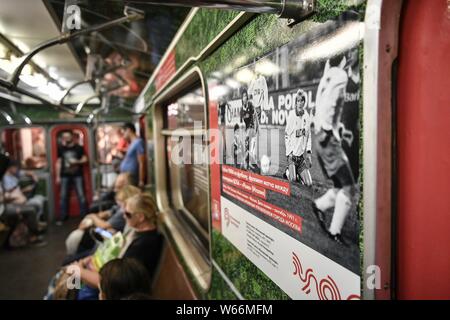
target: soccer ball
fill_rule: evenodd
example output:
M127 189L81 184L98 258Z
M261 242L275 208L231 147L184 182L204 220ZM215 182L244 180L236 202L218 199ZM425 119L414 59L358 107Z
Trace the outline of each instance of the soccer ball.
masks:
M267 155L263 155L261 158L261 172L264 176L265 175L269 174L271 163L270 159Z

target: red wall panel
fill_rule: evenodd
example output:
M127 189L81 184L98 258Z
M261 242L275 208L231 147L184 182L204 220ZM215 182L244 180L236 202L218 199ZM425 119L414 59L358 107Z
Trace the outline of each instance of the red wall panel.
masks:
M398 137L398 200L397 293L399 299L411 299L450 298L450 18L447 0L433 0L429 1L412 0L405 1L402 19L399 60L397 131Z

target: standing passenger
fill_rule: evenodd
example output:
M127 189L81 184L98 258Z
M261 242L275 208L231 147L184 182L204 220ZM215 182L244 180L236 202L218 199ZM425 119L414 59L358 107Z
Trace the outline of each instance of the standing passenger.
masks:
M129 145L127 151L123 160L120 166L120 172L123 173L127 172L131 174L134 184L136 184L141 188L145 186L145 152L143 140L137 136L136 131L134 124L130 123L126 123L123 127L124 131L124 138L128 141Z
M57 224L61 225L63 220L64 221L68 219L68 205L70 190L74 185L79 202L81 217L87 214L87 203L84 190L83 171L83 165L88 162L87 156L85 154L83 147L74 142L74 136L72 131L65 131L62 136L62 144L58 149L58 157L56 165L56 183L61 185L60 190L60 218Z

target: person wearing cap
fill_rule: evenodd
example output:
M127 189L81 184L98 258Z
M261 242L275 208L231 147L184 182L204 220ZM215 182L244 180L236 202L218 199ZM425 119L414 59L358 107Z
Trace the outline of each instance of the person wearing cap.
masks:
M124 133L124 138L128 141L129 145L126 153L121 163L120 168L120 173L130 173L132 177L133 183L137 185L141 188L145 186L145 152L144 143L142 139L136 134L136 130L134 124L130 123L126 123L123 127Z

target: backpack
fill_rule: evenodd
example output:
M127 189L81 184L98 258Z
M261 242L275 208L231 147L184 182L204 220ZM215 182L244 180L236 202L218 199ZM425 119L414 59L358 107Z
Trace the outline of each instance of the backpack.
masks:
M17 225L14 229L9 238L9 246L12 248L18 248L26 246L28 243L29 233L29 229L25 223L21 221Z

